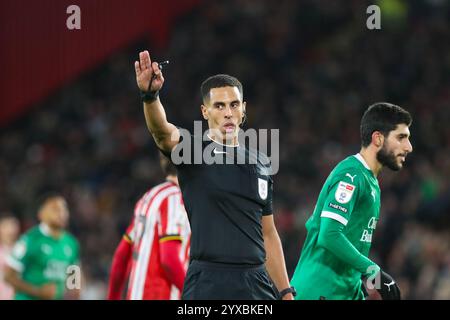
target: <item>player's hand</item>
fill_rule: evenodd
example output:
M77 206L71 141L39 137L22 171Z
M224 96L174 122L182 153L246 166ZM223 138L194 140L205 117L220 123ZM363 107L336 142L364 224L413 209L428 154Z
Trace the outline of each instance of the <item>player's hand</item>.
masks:
M57 289L56 284L52 283L48 283L40 287L38 291L38 295L40 299L49 300L53 299L56 297Z
M152 63L150 57L149 53L146 49L145 51L139 53L139 61L135 61L135 66L136 78L137 84L140 90L146 92L150 91L152 92L159 91L162 87L164 82L164 78L160 69L157 62Z
M380 269L380 274L376 276L380 276L380 288L377 288L377 290L381 296L382 300L399 300L401 299L401 295L400 290L397 284L391 276L385 272L381 270Z

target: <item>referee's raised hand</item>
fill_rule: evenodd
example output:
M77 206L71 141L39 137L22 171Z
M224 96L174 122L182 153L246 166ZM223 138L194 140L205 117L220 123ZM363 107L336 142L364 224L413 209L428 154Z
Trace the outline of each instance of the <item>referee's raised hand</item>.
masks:
M152 62L148 51L146 50L139 53L139 61L135 61L135 66L136 78L137 84L140 90L146 92L150 91L151 92L158 91L161 89L164 82L164 78L160 69L157 62Z

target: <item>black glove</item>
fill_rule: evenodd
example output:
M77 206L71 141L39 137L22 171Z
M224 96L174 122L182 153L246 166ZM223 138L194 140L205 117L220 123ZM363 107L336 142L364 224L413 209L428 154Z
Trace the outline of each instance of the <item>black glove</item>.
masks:
M382 300L399 300L401 299L401 295L400 290L397 284L391 276L385 272L381 270L377 276L378 277L380 277L380 288L376 288L382 298Z
M364 296L364 298L366 298L370 295L369 294L364 283L364 281L362 281L361 284L361 290Z

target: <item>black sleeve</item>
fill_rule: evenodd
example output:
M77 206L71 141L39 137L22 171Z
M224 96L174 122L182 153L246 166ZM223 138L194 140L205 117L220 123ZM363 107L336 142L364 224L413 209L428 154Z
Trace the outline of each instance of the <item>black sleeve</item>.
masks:
M265 215L269 215L273 214L273 183L274 185L273 176L270 174L272 173L271 162L269 158L268 158L266 154L259 152L258 154L260 166L260 170L261 169L259 173L267 177L267 195L266 204L263 209L262 214Z
M264 216L273 214L273 181L272 176L269 175L268 178L268 189L267 202L263 209L262 214Z

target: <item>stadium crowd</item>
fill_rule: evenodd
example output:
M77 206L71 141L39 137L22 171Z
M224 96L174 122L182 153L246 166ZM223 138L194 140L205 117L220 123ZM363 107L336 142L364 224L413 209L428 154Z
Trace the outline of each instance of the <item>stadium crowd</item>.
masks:
M217 73L230 73L243 82L248 118L247 127L280 129L280 172L275 176L274 203L275 219L284 247L288 272L291 277L297 262L305 236L304 224L311 213L324 180L334 165L345 157L359 151L359 122L365 108L373 102L388 101L404 107L413 114L412 141L414 149L401 172L394 174L387 170L379 177L382 194L381 216L374 238L371 257L397 279L405 299L450 299L450 126L450 41L450 5L444 1L394 1L397 5L388 7L385 1L375 1L382 9L382 30L367 30L366 23L368 1L262 1L235 0L231 1L207 1L175 24L168 47L154 52L151 43L139 43L112 56L107 62L70 83L36 107L32 113L2 129L0 139L0 211L13 213L20 218L23 230L35 223L36 197L48 189L59 190L67 197L71 211L70 230L80 241L83 273L85 278L82 297L86 299L104 299L112 254L132 215L135 201L150 187L160 182L164 174L159 170L157 150L147 131L134 76L133 63L139 49L148 49L155 59L172 61L165 71L166 83L160 95L172 122L183 127L192 128L192 120L201 120L199 84L208 76Z

